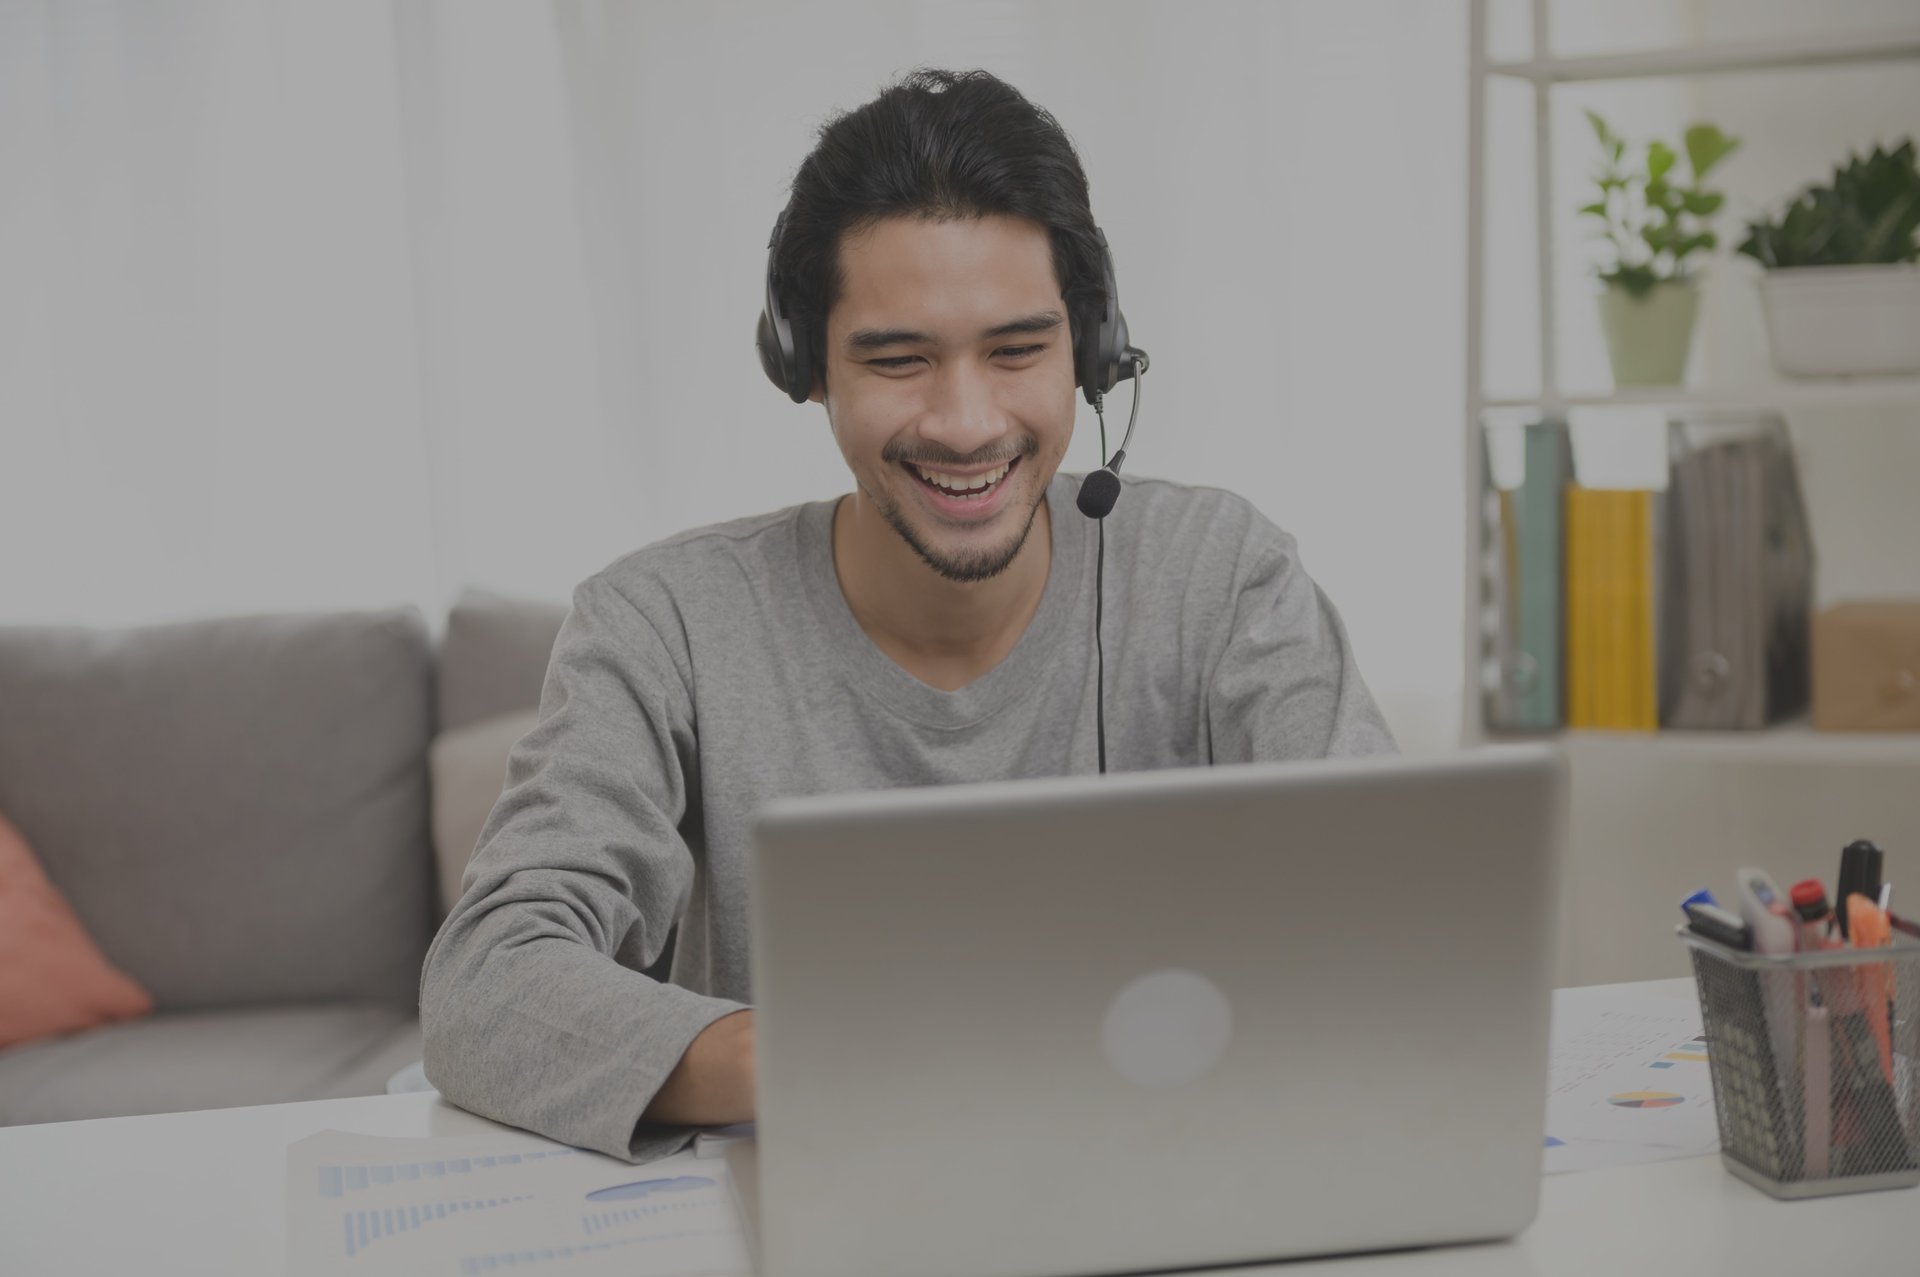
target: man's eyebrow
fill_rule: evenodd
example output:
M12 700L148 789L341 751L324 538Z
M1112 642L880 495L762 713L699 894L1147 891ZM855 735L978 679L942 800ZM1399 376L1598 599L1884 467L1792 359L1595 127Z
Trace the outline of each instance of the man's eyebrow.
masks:
M983 339L989 340L1005 336L1043 333L1056 329L1065 322L1059 311L1048 310L990 328L982 334Z
M932 344L932 338L915 330L897 329L865 329L856 331L847 337L846 346L853 351L868 351L902 344Z
M891 328L887 329L862 329L851 333L846 340L847 349L856 352L870 351L896 345L917 344L928 345L937 344L930 335L914 330ZM989 340L1007 336L1044 333L1059 328L1066 321L1058 311L1049 309L983 330L982 339Z

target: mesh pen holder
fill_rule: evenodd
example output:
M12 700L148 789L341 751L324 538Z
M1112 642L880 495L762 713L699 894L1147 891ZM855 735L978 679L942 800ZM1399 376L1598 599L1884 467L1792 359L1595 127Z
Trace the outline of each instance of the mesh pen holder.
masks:
M1727 1170L1777 1198L1796 1198L1920 1185L1920 944L1898 937L1893 947L1766 956L1731 949L1682 927L1679 936L1689 947L1700 998L1723 1158Z

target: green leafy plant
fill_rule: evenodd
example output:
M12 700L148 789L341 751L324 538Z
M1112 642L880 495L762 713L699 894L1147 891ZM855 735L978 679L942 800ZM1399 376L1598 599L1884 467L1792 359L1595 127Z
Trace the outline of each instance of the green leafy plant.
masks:
M1836 169L1830 185L1808 187L1788 204L1778 221L1764 218L1748 224L1748 237L1738 250L1770 269L1812 266L1920 262L1920 172L1914 140L1909 138L1891 152L1878 145L1867 157L1849 152L1848 163Z
M1598 272L1601 279L1641 298L1661 283L1690 279L1688 257L1718 246L1709 221L1723 206L1724 196L1701 185L1706 175L1741 144L1711 124L1695 124L1685 131L1683 141L1691 180L1683 186L1673 172L1679 157L1670 145L1657 140L1647 144L1644 169L1630 170L1622 166L1628 145L1591 109L1586 114L1601 145L1604 159L1594 178L1600 197L1579 211L1600 221L1613 259Z

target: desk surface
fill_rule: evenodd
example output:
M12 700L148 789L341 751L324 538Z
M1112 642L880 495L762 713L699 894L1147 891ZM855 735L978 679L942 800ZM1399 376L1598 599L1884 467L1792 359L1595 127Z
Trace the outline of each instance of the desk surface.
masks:
M488 1134L502 1129L425 1093L0 1128L0 1272L15 1277L62 1273L273 1274L285 1271L285 1146L326 1128L401 1136ZM1503 1277L1683 1272L1690 1277L1752 1277L1756 1274L1897 1274L1920 1270L1920 1188L1780 1203L1728 1175L1717 1156L1545 1177L1538 1220L1513 1242L1228 1270L1236 1277Z

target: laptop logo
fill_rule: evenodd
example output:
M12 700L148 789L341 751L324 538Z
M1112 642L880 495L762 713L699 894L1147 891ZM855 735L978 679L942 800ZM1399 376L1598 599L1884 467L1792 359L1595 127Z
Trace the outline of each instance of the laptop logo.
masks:
M1129 1081L1144 1087L1164 1088L1192 1082L1208 1074L1225 1054L1232 1037L1232 1009L1219 987L1205 976L1187 969L1169 968L1151 972L1129 983L1110 1001L1101 1032L1108 1065Z

